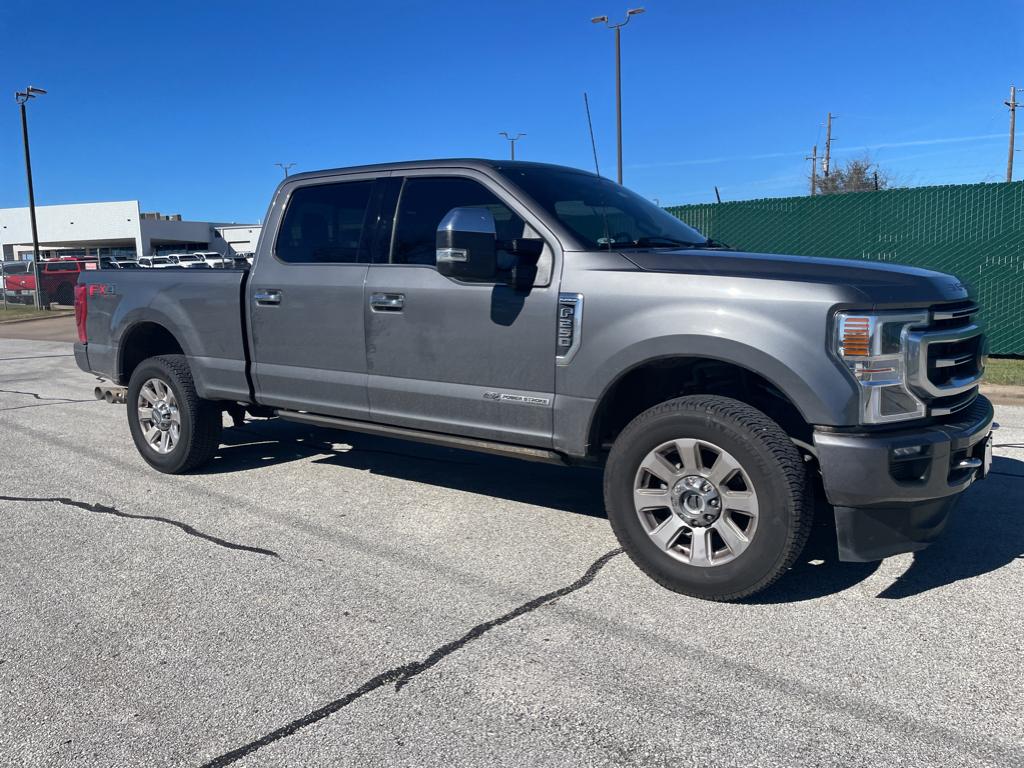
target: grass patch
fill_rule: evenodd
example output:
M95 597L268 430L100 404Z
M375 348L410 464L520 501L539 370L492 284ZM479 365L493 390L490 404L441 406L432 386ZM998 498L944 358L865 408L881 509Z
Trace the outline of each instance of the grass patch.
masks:
M1004 385L1024 386L1024 359L1006 358L997 358L989 357L985 372L985 383L991 384Z
M49 318L69 314L67 310L54 311L42 310L43 311L36 310L34 306L30 306L7 303L6 310L1 302L0 304L0 323L7 321L34 318Z

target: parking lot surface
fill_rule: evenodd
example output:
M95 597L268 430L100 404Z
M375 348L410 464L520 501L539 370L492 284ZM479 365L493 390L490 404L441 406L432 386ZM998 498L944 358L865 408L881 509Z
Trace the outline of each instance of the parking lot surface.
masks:
M0 339L0 753L0 764L23 766L317 766L613 766L1003 766L1024 764L1024 615L1024 408L998 406L994 474L968 492L943 539L925 552L868 564L837 564L822 526L801 562L769 591L740 605L706 603L667 592L646 578L619 551L603 513L599 472L559 468L259 419L225 431L226 444L210 467L185 477L162 476L146 466L131 444L123 408L92 400L90 378L76 369L67 343Z

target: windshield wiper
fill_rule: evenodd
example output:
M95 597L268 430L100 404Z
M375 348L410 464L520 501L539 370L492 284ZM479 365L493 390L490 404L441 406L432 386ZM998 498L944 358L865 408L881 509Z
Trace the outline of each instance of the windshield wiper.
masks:
M644 236L628 244L634 247L673 247L696 248L703 247L705 243L696 243L688 241L684 241L669 237L657 236Z

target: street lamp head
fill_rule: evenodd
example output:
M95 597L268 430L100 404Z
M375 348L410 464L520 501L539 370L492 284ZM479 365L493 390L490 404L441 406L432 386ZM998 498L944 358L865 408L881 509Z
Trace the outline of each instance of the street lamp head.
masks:
M19 91L15 93L16 102L20 105L24 105L31 99L36 97L36 95L42 95L47 93L47 91L30 85L23 91Z
M592 18L591 21L593 23L608 23L608 16L598 16Z
M645 7L639 7L633 9L627 10L627 17L630 16L637 15L645 13Z

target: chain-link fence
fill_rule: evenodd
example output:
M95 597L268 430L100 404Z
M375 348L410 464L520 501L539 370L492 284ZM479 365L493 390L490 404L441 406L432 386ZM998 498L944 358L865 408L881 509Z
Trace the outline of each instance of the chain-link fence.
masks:
M742 250L896 262L951 273L975 287L984 311L992 354L1024 354L1024 182L915 188L809 197L799 197L671 207L667 210L710 237Z

